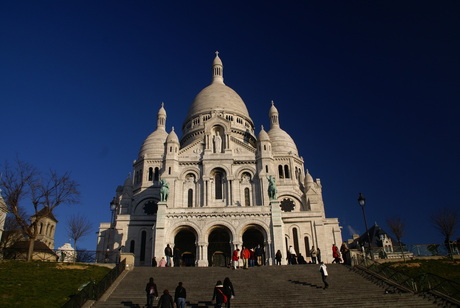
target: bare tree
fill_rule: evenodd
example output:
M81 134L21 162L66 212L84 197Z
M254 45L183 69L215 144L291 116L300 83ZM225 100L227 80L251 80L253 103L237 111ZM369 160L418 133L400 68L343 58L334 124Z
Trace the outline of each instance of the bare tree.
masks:
M401 239L404 235L405 229L405 224L401 218L397 216L394 216L394 217L387 219L386 222L389 228L393 234L396 238L401 252L402 253L404 262L405 262L405 258L404 251L402 246Z
M41 220L51 215L54 209L61 204L72 204L78 201L79 192L77 183L71 179L69 172L59 176L56 171L50 170L46 175L42 175L35 167L17 158L13 167L7 162L5 163L0 181L0 187L3 191L4 199L8 209L14 216L24 236L28 238L29 242L27 257L28 261L32 260L34 245L39 229L38 227ZM22 217L19 211L20 207L31 208L33 214L28 218ZM28 204L23 206L22 203Z
M73 240L74 248L77 249L77 248L76 244L79 239L88 235L91 233L93 227L91 223L86 216L84 216L80 214L74 214L72 215L71 215L67 222L67 235Z
M24 238L23 237L20 227L14 215L8 212L5 219L4 229L0 243L0 248L6 248L11 246L18 241ZM27 216L25 210L21 207L18 208L18 213L21 217L26 218Z
M459 222L459 215L458 210L446 207L443 207L431 215L431 220L436 229L438 229L443 236L449 252L450 255L452 253L451 240L450 240L454 233Z

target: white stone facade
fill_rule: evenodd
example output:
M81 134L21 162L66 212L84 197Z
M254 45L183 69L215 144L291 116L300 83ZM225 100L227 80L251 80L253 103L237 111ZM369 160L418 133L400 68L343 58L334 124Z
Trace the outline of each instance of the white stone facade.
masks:
M182 136L180 141L173 128L170 133L166 133L166 110L162 104L157 116L157 129L148 136L141 148L137 159L133 164L133 174L126 179L124 185L118 187L114 201L117 205L111 224L105 223L100 224L97 250L101 252L100 261L110 253L121 251L134 253L136 265L150 265L153 255L158 262L165 254L164 249L168 243L175 251L182 265L205 266L223 266L229 262L233 250L244 246L252 248L259 244L263 247L265 264L274 264L275 251L280 250L283 256L282 263L286 264L287 249L291 244L308 262L311 246L319 247L322 252L322 261L332 262L331 244L340 244L342 240L338 219L325 217L320 179L315 181L305 168L303 158L299 156L296 145L290 136L280 128L279 113L273 103L269 111L270 129L267 133L263 127L257 136L245 104L239 95L223 83L223 65L217 54L213 64L213 82L200 92L193 101L182 127ZM273 176L276 181L276 199L270 200L268 176ZM169 193L166 200L160 201L161 180L169 183Z

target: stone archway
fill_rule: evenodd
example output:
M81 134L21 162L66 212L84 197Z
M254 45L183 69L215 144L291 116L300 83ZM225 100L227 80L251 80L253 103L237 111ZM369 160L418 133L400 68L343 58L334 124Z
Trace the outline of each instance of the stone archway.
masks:
M261 263L264 264L267 257L267 253L268 253L265 248L265 240L266 240L264 231L260 226L254 225L249 225L244 232L242 237L243 241L243 246L249 249L256 249L259 244L263 252Z
M174 242L173 256L174 266L191 266L195 266L196 256L196 236L194 230L190 228L184 227L175 235Z
M231 258L230 231L226 227L222 226L215 226L209 235L208 240L208 258L209 266L224 267L229 266Z

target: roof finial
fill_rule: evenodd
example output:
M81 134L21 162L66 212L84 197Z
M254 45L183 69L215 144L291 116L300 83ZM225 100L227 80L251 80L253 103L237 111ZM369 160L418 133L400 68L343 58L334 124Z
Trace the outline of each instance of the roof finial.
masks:
M161 107L164 107L164 102L162 102L161 105Z
M271 101L272 107L274 105L274 101L272 99Z
M261 130L264 130L264 126L262 124L261 126Z
M218 58L219 52L220 51L216 51L215 53Z
M172 126L172 131L174 131L174 126Z

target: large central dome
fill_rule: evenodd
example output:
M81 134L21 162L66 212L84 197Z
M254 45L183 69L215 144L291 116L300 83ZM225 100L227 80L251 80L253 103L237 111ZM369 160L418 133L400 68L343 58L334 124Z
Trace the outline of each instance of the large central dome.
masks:
M190 119L204 113L209 113L215 110L225 111L227 113L232 113L243 117L250 120L249 114L246 105L238 94L232 89L224 84L223 79L223 67L222 62L217 53L213 63L213 79L211 84L198 93L190 107L187 115L187 119Z

